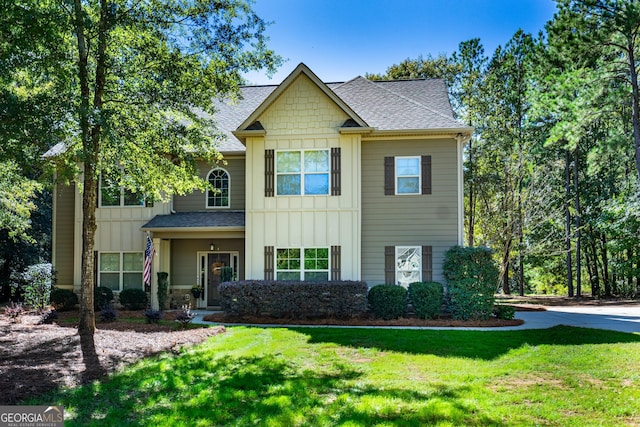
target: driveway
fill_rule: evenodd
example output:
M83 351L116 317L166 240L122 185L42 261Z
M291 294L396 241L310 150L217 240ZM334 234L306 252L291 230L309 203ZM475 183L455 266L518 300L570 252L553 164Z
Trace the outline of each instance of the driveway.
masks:
M640 333L640 304L628 305L582 306L549 306L545 307L547 311L516 311L516 317L525 321L523 325L516 327L500 328L501 330L508 329L518 330L523 329L542 329L562 325L610 330L625 332L633 332Z

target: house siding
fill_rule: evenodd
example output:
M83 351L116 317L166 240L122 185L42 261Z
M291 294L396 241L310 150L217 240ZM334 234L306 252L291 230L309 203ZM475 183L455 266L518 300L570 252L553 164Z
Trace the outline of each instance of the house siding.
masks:
M225 170L229 173L230 179L230 210L245 210L245 161L244 157L230 157L225 159L227 163L216 166ZM187 195L181 196L174 196L174 204L173 209L177 212L211 211L223 210L227 208L206 208L207 202L205 192L199 191L195 191ZM210 163L200 161L198 164L201 178L206 179L207 175L215 167Z
M433 247L433 280L443 281L442 272L443 257L447 249L458 243L458 163L455 139L425 139L423 140L392 140L364 141L362 146L362 278L371 286L385 282L385 246L420 246L427 245ZM429 154L432 159L432 194L424 195L385 195L384 168L384 158L390 156L420 156Z
M184 240L171 240L171 254L170 283L172 288L177 287L181 287L190 288L196 284L198 280L198 252L209 252L212 239L186 239ZM239 267L238 276L240 280L244 279L245 264L244 243L244 239L215 239L216 251L221 252L239 252Z
M53 253L53 268L56 274L57 281L56 285L61 288L69 289L73 289L74 255L74 227L75 183L70 185L56 184L55 191L53 222L53 240L54 244Z

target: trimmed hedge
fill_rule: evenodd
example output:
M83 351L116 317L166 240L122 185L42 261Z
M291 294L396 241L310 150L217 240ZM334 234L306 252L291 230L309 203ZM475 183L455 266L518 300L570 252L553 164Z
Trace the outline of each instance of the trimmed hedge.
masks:
M114 298L113 292L110 288L106 287L99 286L94 289L94 309L101 310L105 307L110 305Z
M417 317L421 319L434 319L439 317L442 307L444 290L442 284L437 282L417 282L409 285L408 292L410 301L412 302L413 309Z
M146 307L148 301L146 292L140 289L126 289L121 291L119 295L119 300L120 304L127 308L131 310L140 310Z
M72 290L66 289L61 289L57 288L52 290L50 298L51 299L51 303L57 311L65 311L73 309L78 302L79 302L78 297Z
M402 286L387 284L373 286L369 291L368 296L369 307L376 317L386 320L395 319L406 315L407 307L407 290Z
M493 252L487 247L466 247L454 246L445 253L445 260L443 266L444 275L447 281L452 318L461 320L474 319L488 319L493 313L493 307L495 299L495 292L498 284L499 270L493 258Z
M301 319L308 318L348 318L357 316L367 311L367 286L365 282L353 281L309 282L249 280L245 281L229 282L222 283L219 287L222 310L230 315L245 315L268 316L276 318Z

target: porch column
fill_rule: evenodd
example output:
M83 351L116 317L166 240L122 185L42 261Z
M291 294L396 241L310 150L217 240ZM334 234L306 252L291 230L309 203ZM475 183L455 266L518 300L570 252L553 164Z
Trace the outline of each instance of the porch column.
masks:
M159 303L157 294L158 288L158 283L157 272L161 271L160 268L162 253L161 239L155 238L152 239L155 252L152 263L151 286L151 293L150 297L151 301L151 310L159 310Z

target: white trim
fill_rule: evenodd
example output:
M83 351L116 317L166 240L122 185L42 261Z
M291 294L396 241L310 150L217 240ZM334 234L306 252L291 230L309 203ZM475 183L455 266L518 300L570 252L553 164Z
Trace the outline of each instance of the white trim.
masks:
M402 196L407 196L405 195L413 196L422 194L422 165L421 156L394 156L394 185L395 195ZM417 159L418 163L418 171L417 175L418 179L418 187L416 193L398 193L398 169L397 165L398 159ZM402 177L413 178L413 175L407 175L405 176L399 176Z
M457 200L458 206L457 212L458 220L458 245L463 246L464 244L464 185L463 164L464 160L463 156L464 146L468 140L465 135L458 135L456 139L457 155L457 182L458 196Z
M314 273L319 272L317 273L327 272L327 281L331 281L331 246L327 247L319 246L311 246L309 247L274 247L274 258L273 256L274 264L274 276L275 280L278 280L278 275L279 271L286 272L296 272L300 273L300 281L305 281L305 272ZM305 260L304 251L308 249L323 249L327 250L327 269L309 270L305 269L304 266ZM277 266L278 258L278 250L296 249L300 250L300 269L296 270L278 270Z
M144 272L144 251L98 251L97 262L97 286L102 286L101 280L101 276L103 273L108 274L118 274L118 285L119 289L115 290L111 289L114 293L118 293L124 290L124 273L139 273L141 278L140 289L144 290L143 276ZM101 254L119 254L119 271L102 271L102 261ZM130 270L124 271L124 254L138 254L142 255L142 260L139 271Z
M227 174L228 186L227 190L228 192L227 200L228 202L227 206L209 206L209 194L210 190L207 188L205 195L205 209L230 209L231 205L231 175L228 170L220 167L216 167L207 172L206 179L207 183L209 183L210 174L217 170L221 170Z

